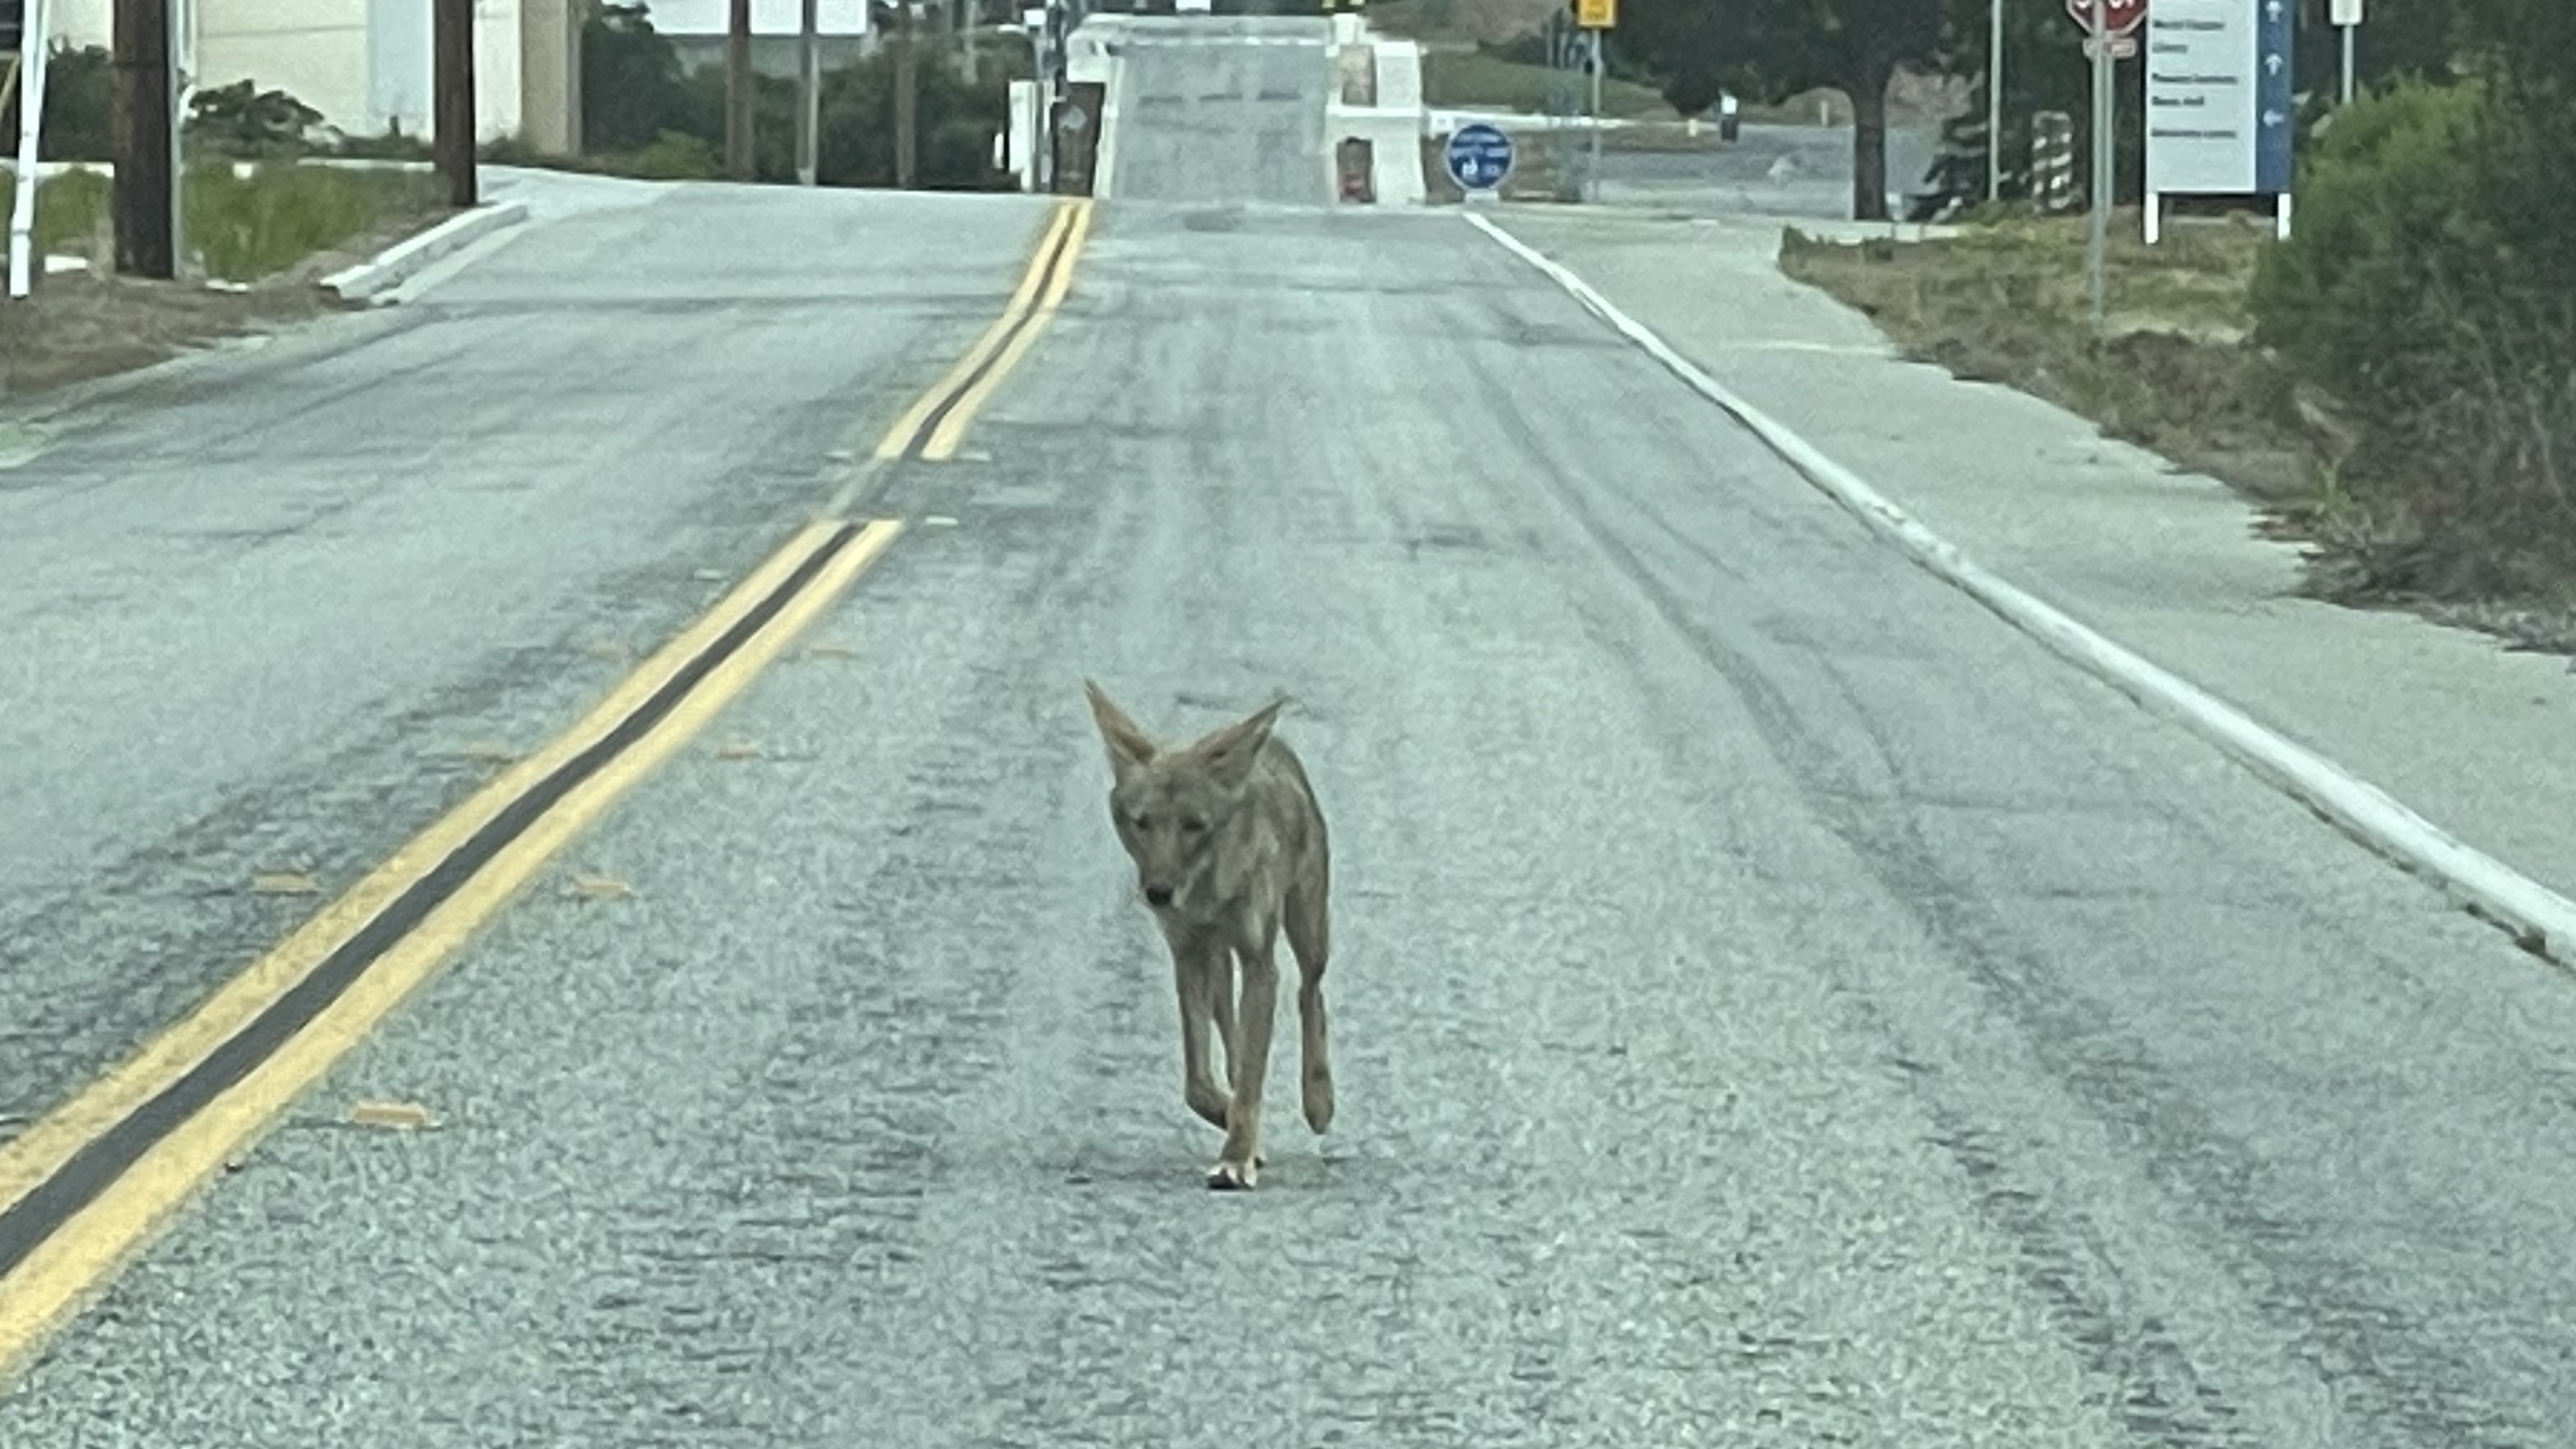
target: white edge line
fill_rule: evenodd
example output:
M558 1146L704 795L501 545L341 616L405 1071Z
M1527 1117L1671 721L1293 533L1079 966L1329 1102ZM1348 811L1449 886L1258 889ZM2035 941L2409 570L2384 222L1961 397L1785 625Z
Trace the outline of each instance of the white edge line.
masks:
M321 285L346 299L363 300L389 290L439 260L496 231L527 221L528 206L519 200L482 204L409 238L370 259L322 278Z
M1575 299L1743 425L1813 484L1927 569L2051 649L2152 710L2166 713L2366 846L2447 888L2452 894L2514 932L2523 948L2563 966L2576 965L2576 903L2461 842L2381 791L2321 756L2263 727L2232 707L1981 568L1850 471L1713 379L1571 272L1478 214L1464 219L1558 283Z

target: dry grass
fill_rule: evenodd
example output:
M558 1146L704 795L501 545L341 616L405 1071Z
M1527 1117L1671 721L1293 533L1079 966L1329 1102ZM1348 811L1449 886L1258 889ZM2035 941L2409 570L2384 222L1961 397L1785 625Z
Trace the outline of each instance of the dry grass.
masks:
M68 248L86 240L93 257L92 270L43 275L27 300L0 300L0 389L16 397L141 368L224 339L303 322L347 305L318 285L320 278L394 244L452 214L436 206L415 212L398 207L350 221L351 233L335 223L322 229L338 239L302 253L247 287L220 288L115 275L104 215L88 218L88 236L67 234L60 239ZM39 199L44 201L57 183L48 183Z
M2318 596L2361 606L2402 606L2438 621L2483 630L2526 648L2576 652L2576 614L2491 600L2394 597L2358 584L2348 562L2366 544L2372 521L2343 484L2359 433L2324 394L2292 377L2278 360L2248 344L2247 284L2272 232L2268 220L2247 217L2179 222L2152 249L2140 241L2135 211L2115 215L2106 294L2106 339L2097 343L2091 331L2085 218L2018 218L1966 226L1956 237L1918 242L1879 240L1847 245L1784 234L1781 268L1870 316L1907 355L1968 379L2002 384L2042 397L2182 466L2228 483L2259 507L2266 533L2307 544L2307 589Z
M2110 433L2232 483L2292 523L2322 502L2321 479L2337 445L2332 429L2304 416L2292 384L2269 359L2246 344L2245 290L2269 227L2251 220L2176 225L2157 247L2141 243L2134 212L2115 217L2106 296L2107 340L2097 345L2090 331L2084 219L2022 219L1968 227L1952 239L1846 245L1785 236L1782 269L1870 315L1909 355L1968 379L2001 383L2048 399L2091 419Z

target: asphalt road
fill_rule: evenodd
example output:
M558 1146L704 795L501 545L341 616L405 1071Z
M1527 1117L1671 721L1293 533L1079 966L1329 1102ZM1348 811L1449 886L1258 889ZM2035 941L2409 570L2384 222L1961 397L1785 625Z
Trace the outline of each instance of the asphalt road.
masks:
M967 460L895 473L874 504L916 521L823 633L851 650L782 662L719 726L758 758L691 751L575 850L632 899L527 898L139 1266L0 1409L0 1443L29 1446L1115 1444L2539 1446L2575 1422L2575 995L2563 979L1905 564L1542 279L1452 218L1295 212L1218 200L1105 207L1065 311L975 430ZM451 378L446 417L495 419L473 465L375 464L345 526L382 490L409 498L393 560L311 612L382 624L443 576L496 627L581 607L580 551L731 563L816 499L812 453L925 369L851 332L961 329L945 306L699 315L706 276L770 275L777 296L865 292L791 216L836 205L854 236L937 224L960 297L998 280L1031 215L1014 201L707 195L528 239L442 297L448 322L504 330L526 359L632 358L613 399L508 431L542 372L502 359ZM1278 1113L1259 1193L1216 1197L1197 1186L1215 1138L1181 1108L1169 975L1105 819L1106 768L1078 692L1090 674L1159 731L1202 729L1279 692L1335 828L1338 1123L1321 1141ZM476 485L577 470L592 447L628 473L565 491L551 605L502 595L536 528ZM346 401L300 370L246 371L225 394L320 455ZM358 1096L419 1100L443 1125L412 1136L329 1125ZM112 963L12 962L21 993L154 950L111 936ZM395 392L407 333L342 357ZM250 498L293 495L293 449L238 478ZM59 727L112 737L122 716L67 703ZM87 789L2 759L18 791ZM119 426L204 430L186 407ZM237 672L293 655L240 640Z
M48 449L0 477L0 623L11 691L0 722L0 1134L190 1005L313 908L312 898L251 896L255 873L299 869L336 892L495 768L467 752L487 742L527 750L551 734L781 540L780 518L830 492L847 449L864 456L892 414L947 367L1016 285L1044 206L1012 197L960 216L953 200L627 187L632 204L589 208L532 230L421 303L344 317L254 352L175 373L48 427Z
M1852 214L1853 134L1849 127L1745 125L1734 143L1712 150L1673 152L1603 150L1601 202L1611 206L1651 207L1694 215L1754 215L1790 218L1847 218ZM1938 127L1897 127L1887 132L1887 175L1893 214L1903 215L1903 195L1922 180L1939 147Z

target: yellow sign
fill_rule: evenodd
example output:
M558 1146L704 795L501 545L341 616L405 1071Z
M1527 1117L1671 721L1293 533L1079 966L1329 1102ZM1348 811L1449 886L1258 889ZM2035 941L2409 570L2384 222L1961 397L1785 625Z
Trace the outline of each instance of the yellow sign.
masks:
M1579 28L1604 30L1616 28L1617 0L1575 0L1576 22Z

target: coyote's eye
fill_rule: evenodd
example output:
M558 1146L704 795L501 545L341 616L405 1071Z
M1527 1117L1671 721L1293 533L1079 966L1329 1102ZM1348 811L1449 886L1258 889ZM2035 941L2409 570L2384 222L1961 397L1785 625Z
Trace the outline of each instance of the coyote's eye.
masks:
M1136 831L1143 832L1150 830L1151 822L1151 817L1142 813L1131 817L1131 823Z
M1182 822L1182 828L1186 833L1195 834L1203 832L1208 828L1207 822L1203 819L1194 816L1185 818Z

